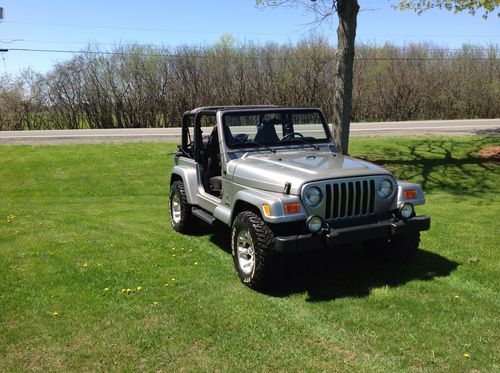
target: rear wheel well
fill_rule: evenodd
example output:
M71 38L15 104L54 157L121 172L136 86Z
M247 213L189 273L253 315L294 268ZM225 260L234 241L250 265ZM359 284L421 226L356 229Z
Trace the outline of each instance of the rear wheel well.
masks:
M262 219L262 215L259 208L247 202L242 200L238 200L235 204L233 210L231 221L231 226L238 214L244 211L250 211L254 213L259 217Z

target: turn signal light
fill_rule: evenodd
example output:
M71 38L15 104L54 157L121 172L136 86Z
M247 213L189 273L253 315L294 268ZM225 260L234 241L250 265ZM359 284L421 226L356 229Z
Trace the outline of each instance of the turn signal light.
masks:
M299 213L300 211L300 204L298 203L291 203L289 204L285 204L284 207L284 212L287 214Z
M404 198L407 199L416 199L417 197L417 191L415 190L404 190L403 193Z
M271 215L270 206L266 204L263 204L263 209L264 213L266 216L270 216Z

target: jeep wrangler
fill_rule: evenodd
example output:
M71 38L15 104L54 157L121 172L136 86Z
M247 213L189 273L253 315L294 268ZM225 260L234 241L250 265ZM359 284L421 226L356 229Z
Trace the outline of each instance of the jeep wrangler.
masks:
M337 151L331 129L321 110L314 108L292 108L272 106L229 106L225 107L202 107L184 113L182 119L182 143L175 154L170 183L170 212L173 229L185 234L192 230L194 219L200 219L211 225L218 221L230 227L232 255L237 274L243 283L254 289L263 289L271 286L278 272L277 267L284 254L321 249L332 249L346 244L361 243L370 251L376 251L391 259L402 261L407 259L419 248L420 232L430 229L430 217L415 215L414 206L426 203L421 185L397 180L390 172L369 162L343 155Z

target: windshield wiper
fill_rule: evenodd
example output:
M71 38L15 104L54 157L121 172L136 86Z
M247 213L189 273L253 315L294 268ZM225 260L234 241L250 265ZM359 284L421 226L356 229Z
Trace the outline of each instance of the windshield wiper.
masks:
M302 142L302 143L310 146L314 148L314 149L319 151L320 149L320 147L315 145L300 137L296 137L292 139L290 139L284 142L292 142L296 140L298 140Z
M255 145L259 147L263 147L270 151L274 153L276 153L276 150L266 145L259 143L258 143L254 141L247 141L242 144L247 145Z

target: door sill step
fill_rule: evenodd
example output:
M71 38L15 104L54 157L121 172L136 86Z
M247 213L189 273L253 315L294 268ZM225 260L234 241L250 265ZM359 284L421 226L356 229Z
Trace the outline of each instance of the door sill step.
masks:
M192 209L193 216L194 215L204 221L210 225L213 225L216 219L210 214L201 209L194 207Z

